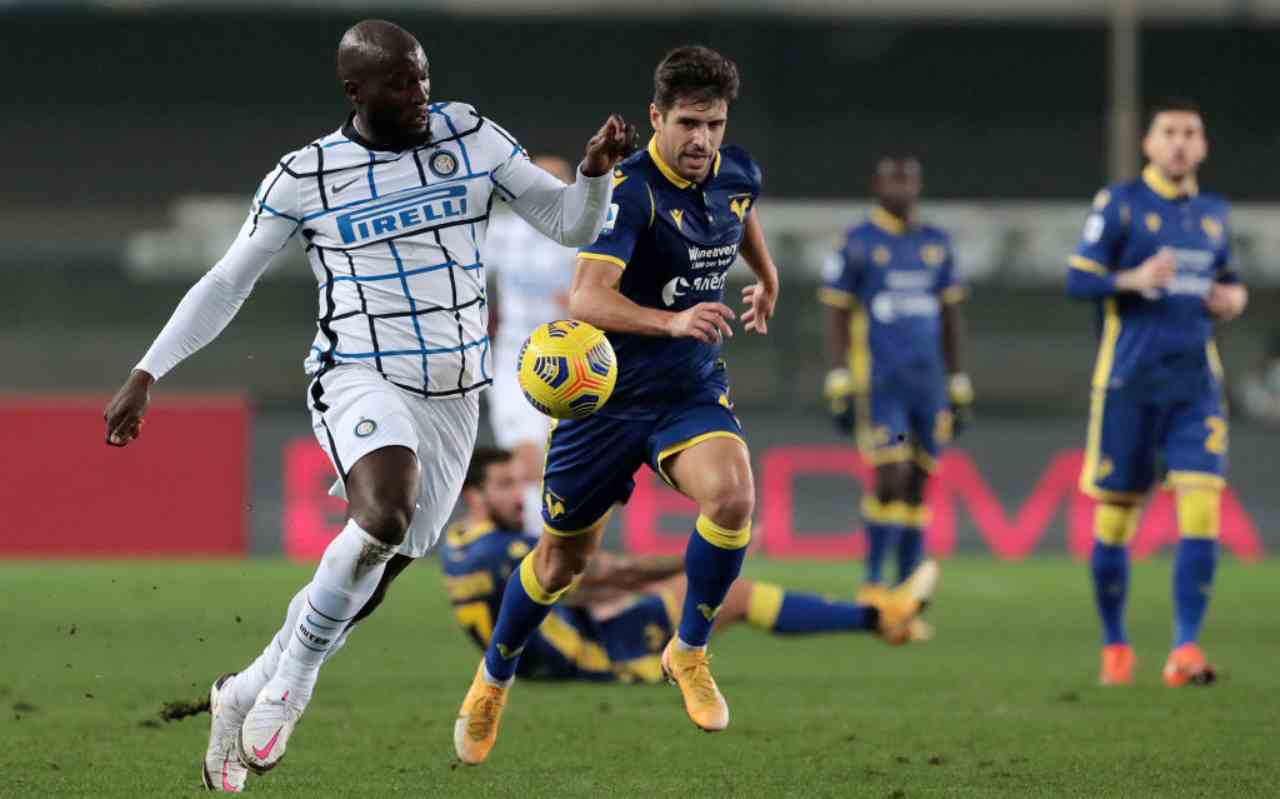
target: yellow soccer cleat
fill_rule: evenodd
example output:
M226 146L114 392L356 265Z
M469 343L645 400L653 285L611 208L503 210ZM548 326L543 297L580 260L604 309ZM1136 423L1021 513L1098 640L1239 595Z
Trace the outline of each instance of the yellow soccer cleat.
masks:
M1216 669L1208 663L1204 654L1196 643L1186 643L1174 649L1167 659L1163 672L1163 680L1168 687L1178 687L1186 685L1208 685L1216 681Z
M498 728L509 688L489 684L483 677L484 665L482 661L462 705L455 723L454 736L455 752L462 762L469 765L478 765L484 761L496 742Z
M889 590L881 583L865 583L858 588L855 597L855 604L876 606L883 601Z
M709 657L705 650L684 651L677 648L673 637L664 650L661 659L662 671L668 681L678 686L683 696L686 712L695 725L708 733L725 729L729 722L729 708L709 670Z
M868 593L868 603L879 611L878 633L885 642L895 646L921 639L920 634L932 635L932 629L915 626L919 615L927 606L936 588L939 574L937 563L932 560L925 560L903 583L892 589L884 590L879 595Z
M1128 685L1133 683L1133 675L1136 663L1136 657L1132 648L1129 644L1111 644L1104 647L1102 651L1099 683L1103 686Z

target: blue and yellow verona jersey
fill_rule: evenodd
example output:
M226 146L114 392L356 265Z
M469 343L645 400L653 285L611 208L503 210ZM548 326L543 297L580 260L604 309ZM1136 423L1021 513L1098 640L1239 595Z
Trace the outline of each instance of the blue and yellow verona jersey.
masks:
M1097 194L1078 249L1071 258L1067 289L1075 296L1098 299L1102 307L1102 339L1094 375L1094 387L1117 389L1132 385L1147 387L1190 388L1213 382L1221 370L1212 338L1213 324L1204 302L1214 282L1239 283L1239 276L1231 269L1227 202L1219 196L1195 192L1184 194L1149 166L1140 179L1110 186ZM1165 246L1176 253L1177 272L1168 289L1143 294L1115 292L1115 273L1136 267Z
M762 180L760 168L742 148L724 147L716 154L709 176L701 185L680 178L660 157L654 139L647 148L624 160L615 171L613 204L598 240L580 251L579 257L609 262L621 268L619 291L638 305L677 312L707 301L722 301L726 273L736 259L749 212L759 196ZM611 333L607 335L618 357L619 373L613 395L599 415L641 419L660 414L671 401L700 386L714 372L720 347L690 339Z
M632 606L607 621L597 622L585 608L557 604L525 646L517 671L521 677L656 682L661 678L657 655L673 633L678 606L670 596L646 595L638 598ZM491 523L472 527L459 523L447 529L442 560L447 590L458 622L482 650L488 646L508 579L517 573L521 562L537 543L537 539L524 533L495 528Z
M867 221L851 228L826 266L819 298L824 304L852 310L851 367L860 393L888 382L939 380L945 375L942 341L941 304L961 300L966 295L955 274L951 244L946 232L932 226L909 224L877 206Z

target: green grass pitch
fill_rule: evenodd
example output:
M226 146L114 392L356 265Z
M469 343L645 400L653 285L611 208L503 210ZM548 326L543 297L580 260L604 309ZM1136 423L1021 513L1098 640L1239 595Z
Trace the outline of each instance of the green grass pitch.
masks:
M727 631L713 643L715 673L732 707L732 725L720 735L701 734L687 721L672 687L517 683L491 761L477 769L454 765L451 724L479 657L452 621L433 559L406 571L384 606L327 667L281 768L249 783L249 792L266 797L798 797L1251 797L1280 795L1279 635L1273 609L1280 594L1280 564L1242 565L1227 557L1222 564L1203 643L1225 674L1213 688L1165 689L1158 679L1170 632L1167 559L1136 564L1129 623L1140 660L1138 684L1122 690L1095 687L1099 639L1084 565L1057 558L1009 564L963 558L944 562L940 595L930 614L939 638L925 645L893 650L864 635L777 639L744 626ZM218 672L240 668L257 653L276 629L287 600L311 570L279 562L0 566L0 711L0 797L139 797L196 795L208 717L161 725L153 721L163 700L199 696ZM748 563L747 576L835 594L851 589L852 565L756 561Z

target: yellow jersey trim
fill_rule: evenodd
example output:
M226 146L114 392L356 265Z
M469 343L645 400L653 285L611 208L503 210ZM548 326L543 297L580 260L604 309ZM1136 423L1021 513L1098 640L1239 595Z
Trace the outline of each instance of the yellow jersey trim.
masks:
M1193 197L1198 194L1198 185L1193 177L1188 176L1184 181L1184 185L1180 186L1164 177L1154 166L1149 164L1142 172L1142 180L1154 193L1166 199L1172 200L1184 196Z
M1191 471L1181 471L1175 470L1169 472L1167 478L1168 484L1178 488L1206 488L1221 489L1225 487L1226 481L1222 476L1211 473Z
M700 514L697 518L695 528L698 534L709 543L721 549L732 550L742 549L749 544L751 537L751 526L750 521L743 529L734 530L720 526L704 515Z
M833 307L843 309L848 309L852 307L855 295L844 290L827 287L818 288L817 296L820 303Z
M903 235L909 227L909 221L895 215L877 205L871 211L869 217L871 223L885 232L896 236Z
M587 252L578 252L578 258L589 260L594 260L612 264L617 266L625 270L627 263L621 259L611 255Z
M672 445L661 451L655 460L657 464L660 477L669 485L675 488L675 484L665 470L665 462L668 458L707 440L720 437L736 439L745 449L747 447L746 442L737 434L729 431L721 430L715 430L695 436Z
M495 525L491 522L486 522L469 529L464 521L449 528L446 534L448 545L455 548L464 547L489 534L495 530Z
M1105 265L1079 255L1072 255L1069 259L1070 267L1079 270L1104 277L1108 277L1111 273Z
M1080 488L1083 493L1101 501L1128 503L1141 499L1145 492L1120 492L1099 488L1095 484L1101 459L1101 439L1107 389L1114 360L1115 348L1121 332L1121 323L1115 298L1110 296L1104 300L1104 326L1092 380L1090 416L1087 430L1085 460L1080 477Z
M666 179L679 189L683 190L688 188L694 184L692 182L682 177L671 168L662 158L656 146L656 133L649 141L647 149L652 160Z
M564 592L563 590L558 592L549 592L544 589L538 580L534 570L534 553L530 553L522 560L519 570L521 584L529 598L538 604L547 605L553 604Z
M568 660L580 668L587 671L608 673L612 671L612 664L605 650L598 644L583 637L579 631L555 614L549 614L537 629L545 640Z
M1225 374L1220 354L1215 340L1211 339L1206 344L1206 353L1208 362L1212 373L1220 384L1225 380Z
M913 459L913 447L902 442L891 446L872 449L867 455L870 461L876 466L894 463L907 462Z
M779 616L784 597L784 591L781 587L769 583L757 582L752 585L748 600L747 621L754 626L768 630L772 630Z

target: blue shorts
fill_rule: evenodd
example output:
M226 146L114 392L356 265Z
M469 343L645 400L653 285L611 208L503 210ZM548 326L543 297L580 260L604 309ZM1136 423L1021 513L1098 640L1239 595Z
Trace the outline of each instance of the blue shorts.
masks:
M1099 500L1129 501L1141 498L1156 482L1162 466L1172 484L1185 483L1221 486L1226 469L1227 427L1220 392L1215 388L1193 397L1161 399L1129 389L1094 389L1087 439L1086 456L1081 478L1081 491Z
M597 414L584 419L558 421L550 434L544 478L542 512L547 533L572 536L583 532L604 516L615 503L626 503L634 488L633 474L645 462L669 484L673 483L663 467L668 458L708 438L723 436L743 441L743 430L730 405L724 380L710 382L698 395L652 419L629 419Z
M675 632L678 609L672 594L641 594L633 604L614 617L602 622L594 621L585 609L557 605L525 647L518 666L518 674L523 678L559 680L586 680L661 683L660 653Z
M934 471L938 457L951 439L953 419L944 383L940 380L921 385L908 385L889 381L873 387L859 409L858 444L865 457L877 466L890 463L912 462L929 472Z

